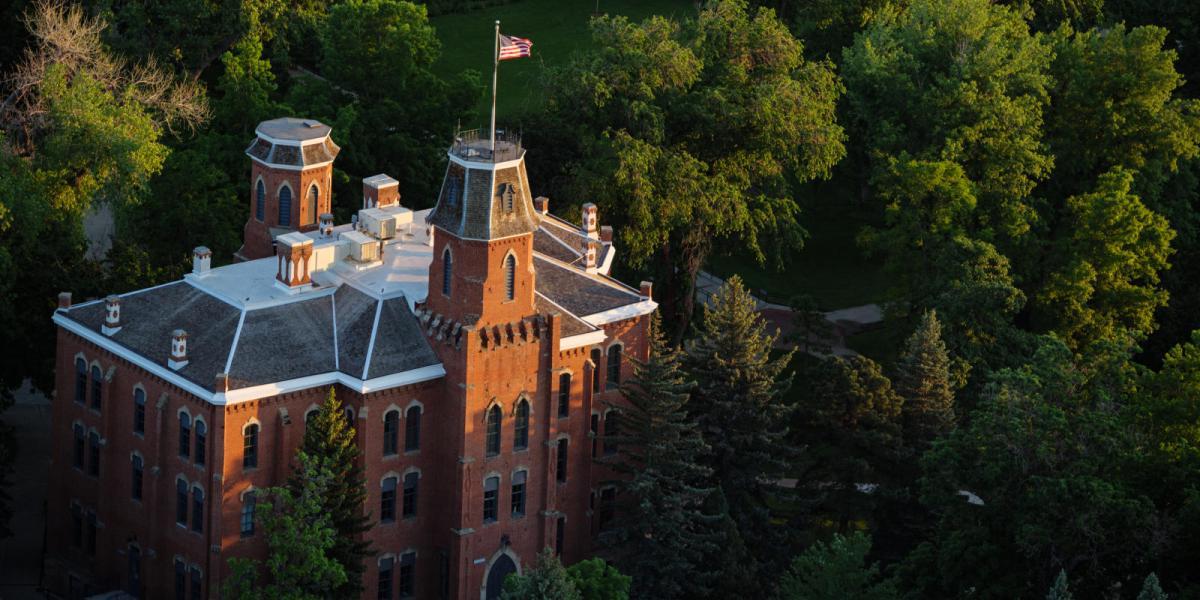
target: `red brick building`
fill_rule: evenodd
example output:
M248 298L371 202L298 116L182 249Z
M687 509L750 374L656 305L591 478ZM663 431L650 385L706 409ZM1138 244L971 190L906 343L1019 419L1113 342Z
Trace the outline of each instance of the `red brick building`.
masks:
M47 582L69 598L119 588L147 598L216 598L231 556L263 556L264 539L254 528L252 491L285 482L308 416L334 387L358 433L369 494L366 509L376 524L367 535L378 554L366 567L365 598L495 598L505 574L523 569L543 547L555 548L568 564L589 556L595 534L611 514L614 492L592 458L607 451L597 437L617 427L618 382L631 375L631 358L644 359L649 315L655 308L648 283L635 290L607 276L616 254L610 228L598 226L595 206L584 204L579 227L549 214L546 198L532 198L519 139L500 136L493 151L486 137L466 131L453 142L436 207L416 212L401 206L396 181L381 175L365 179L362 207L352 224L333 226L328 188L335 147L324 124L280 118L262 124L247 153L254 162L242 262L211 269L208 249L196 248L193 272L178 282L74 305L65 294L53 318L58 327L57 391L53 405L54 452L49 501Z

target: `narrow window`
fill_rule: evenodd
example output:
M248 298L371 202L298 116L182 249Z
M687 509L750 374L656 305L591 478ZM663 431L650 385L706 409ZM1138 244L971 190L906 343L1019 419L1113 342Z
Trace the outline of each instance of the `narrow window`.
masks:
M612 345L608 351L607 374L607 381L606 385L607 389L615 389L619 387L620 383L621 353L623 349L621 345Z
M519 471L513 474L511 497L511 512L514 517L524 516L525 512L525 495L527 471Z
M244 469L253 468L257 467L259 424L250 424L245 428L244 435L244 444L243 465Z
M498 505L498 493L500 478L494 476L485 479L484 490L483 519L484 523L491 523L497 521Z
M243 538L252 536L254 534L255 524L254 522L257 497L253 491L247 493L244 497L240 520L240 534Z
M204 496L204 492L200 487L194 487L192 493L193 504L192 509L192 518L191 527L192 531L199 532L203 532Z
M142 501L143 479L143 460L141 456L133 455L131 461L132 465L131 470L131 496L133 500Z
M197 419L194 426L195 432L195 454L194 461L197 466L205 466L206 454L206 436L207 430L205 422Z
M568 439L563 438L558 441L557 447L556 466L556 480L561 483L567 481L568 455Z
M592 413L590 420L591 446L591 455L594 459L598 455L599 433L599 424L600 418L598 414Z
M182 479L177 479L176 502L176 521L178 525L187 526L188 501L188 484Z
M73 547L82 547L83 539L83 515L82 508L77 504L71 504L72 540Z
M309 422L310 423L317 415L320 409L314 408L308 411L305 415L305 421L306 429Z
M382 485L380 512L380 522L389 523L395 521L396 494L397 478L393 477L389 477L383 480Z
M522 400L517 403L514 428L514 450L525 450L528 446L528 439L530 407L528 400Z
M93 366L91 372L91 407L96 410L100 410L102 405L102 374L99 366Z
M393 558L389 557L381 560L379 564L379 570L377 590L377 600L392 600L393 596Z
M83 404L86 402L87 376L87 366L84 358L76 358L76 375L75 398L75 403Z
M615 501L616 489L611 487L601 489L600 498L600 502L598 514L598 525L600 530L605 530L610 524L613 518L615 510Z
M316 184L312 184L309 189L307 209L304 221L305 225L314 223L316 219L319 196L319 190Z
M406 417L405 448L406 453L419 450L420 446L421 423L422 411L421 406L413 406L408 409Z
M450 576L450 566L449 553L445 550L439 551L439 587L440 597L444 600L449 598Z
M620 435L619 431L620 415L618 411L614 410L605 415L604 432L604 455L609 456L616 454L618 450L618 442L616 438Z
M356 416L354 408L347 406L344 410L344 416L346 420L347 428L353 433L355 430L356 420Z
M559 517L556 524L555 543L555 551L558 556L562 556L565 537L565 533L566 521L565 517Z
M569 416L570 404L570 397L571 377L571 373L562 373L559 378L558 403L558 417L565 418Z
M444 251L442 257L443 266L442 273L443 277L442 286L442 291L443 295L450 296L451 292L451 286L453 267L452 260L452 256L448 247Z
M138 387L134 392L133 423L133 432L139 434L144 434L145 428L145 408L146 400L145 391Z
M593 365L592 368L592 392L601 392L601 386L600 373L602 353L600 349L594 347L590 354Z
M141 580L141 568L140 549L132 545L128 547L128 552L129 592L135 598L140 596Z
M415 564L416 554L411 552L403 554L400 560L399 577L399 594L400 598L410 598L414 597L415 583Z
M82 470L84 467L85 445L85 431L82 425L76 423L73 428L74 432L73 463L74 467Z
M260 222L264 220L265 210L265 185L261 179L257 182L256 189L256 208L255 213L256 219Z
M203 598L202 593L202 577L200 569L197 567L192 567L191 572L191 598L195 600Z
M86 525L85 548L88 555L94 556L96 551L97 523L97 518L95 512L89 510L86 516Z
M510 254L506 257L504 266L505 274L505 280L506 300L510 301L515 299L515 278L516 260L515 256Z
M388 456L397 454L398 442L399 410L392 410L387 413L384 418L383 447L383 455Z
M280 189L278 199L279 199L278 212L278 224L282 226L290 226L291 189L285 185Z
M100 466L100 438L98 432L91 432L88 437L89 447L89 459L88 470L90 475L95 476L99 476Z
M184 563L181 559L176 559L174 563L175 571L175 596L176 600L186 600L186 567Z
M404 476L403 486L403 501L402 516L406 518L416 517L417 513L418 490L419 480L419 473L411 472Z
M190 457L191 420L189 415L185 413L180 413L179 418L179 427L178 452L180 457L186 458Z
M486 440L486 453L489 457L498 455L500 451L500 445L502 410L498 405L494 405L487 413Z

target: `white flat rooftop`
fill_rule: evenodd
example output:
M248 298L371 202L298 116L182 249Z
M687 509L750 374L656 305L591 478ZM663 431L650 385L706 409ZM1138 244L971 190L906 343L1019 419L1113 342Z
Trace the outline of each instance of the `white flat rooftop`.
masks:
M271 257L213 268L206 275L186 274L185 281L240 308L255 308L300 300L331 293L341 284L350 285L373 297L384 299L405 295L410 307L425 299L428 292L428 270L432 260L432 248L428 244L428 233L424 221L430 209L413 212L412 223L398 225L395 238L384 241L381 262L365 268L346 258L336 258L325 264L318 262L324 257L334 257L336 245L348 246L348 242L339 239L339 233L353 231L350 224L335 227L331 236L325 238L316 231L300 234L312 239L318 268L311 270L314 287L297 293L286 290L276 284L277 258Z

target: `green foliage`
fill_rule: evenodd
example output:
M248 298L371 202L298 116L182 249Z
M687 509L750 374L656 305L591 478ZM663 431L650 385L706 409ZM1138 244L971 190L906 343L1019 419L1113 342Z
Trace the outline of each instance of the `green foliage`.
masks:
M694 385L681 370L681 351L667 344L657 317L651 325L649 360L635 366L635 376L621 386L626 402L621 408L621 435L612 440L619 443L620 451L612 461L603 461L624 477L619 480L620 517L605 536L617 549L616 561L623 572L633 576L633 592L637 598L679 598L705 595L712 578L705 561L718 551L715 518L704 513L704 503L712 493L712 470L702 462L709 449L693 417L686 412L686 404Z
M783 576L775 593L775 600L840 600L848 598L859 600L894 600L900 597L891 580L882 578L878 564L867 564L867 556L871 546L870 537L860 532L855 532L847 536L836 534L829 543L818 541L793 560L790 567Z
M592 558L574 564L566 569L567 574L580 593L581 600L628 600L630 596L630 585L632 578L623 574L600 558Z
M355 438L355 428L348 422L341 403L337 398L334 389L330 388L329 395L318 411L306 422L301 452L313 458L321 468L326 469L332 474L332 480L320 497L320 510L326 515L336 535L327 555L339 564L346 574L346 580L333 588L338 597L361 594L365 558L373 554L369 541L362 541L361 536L372 527L370 521L364 514L367 492L362 468L358 466L359 448ZM305 471L298 470L289 478L288 487L298 496L307 486Z
M1162 590L1157 577L1154 573L1150 573L1143 582L1143 585L1137 597L1137 600L1168 600L1168 595Z
M816 300L810 295L805 294L794 297L788 302L792 312L792 320L794 328L789 340L795 342L797 351L807 354L827 354L831 352L829 341L833 334L832 324L820 310Z
M502 600L584 600L571 577L551 549L546 548L538 556L535 566L525 570L523 574L510 574L505 580L501 596Z
M338 486L336 474L330 469L327 461L308 455L303 450L298 453L295 479L301 482L300 488L276 487L259 493L255 519L266 539L267 555L265 562L237 557L228 559L231 573L222 586L222 597L234 600L319 600L339 596L336 590L343 589L347 582L347 572L333 556L337 535L323 499Z
M951 360L941 335L941 326L935 311L929 311L923 315L917 328L909 338L904 351L897 366L896 391L903 399L903 424L905 440L914 448L925 449L937 438L949 432L956 425L954 391L952 381Z
M1061 570L1054 581L1053 585L1046 596L1046 600L1073 600L1074 597L1069 590L1068 580L1067 575L1065 570Z

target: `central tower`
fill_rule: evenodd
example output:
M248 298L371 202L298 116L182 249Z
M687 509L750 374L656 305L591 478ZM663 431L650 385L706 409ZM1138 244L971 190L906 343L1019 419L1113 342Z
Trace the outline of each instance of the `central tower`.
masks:
M494 151L486 132L471 130L457 135L448 153L449 161L437 204L426 219L432 227L433 260L430 267L427 306L431 311L463 325L480 327L519 320L534 313L535 272L532 261L533 234L538 226L538 216L532 204L520 136L497 131Z

